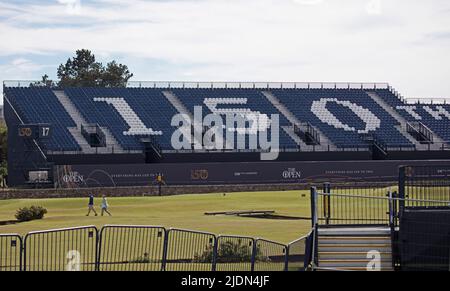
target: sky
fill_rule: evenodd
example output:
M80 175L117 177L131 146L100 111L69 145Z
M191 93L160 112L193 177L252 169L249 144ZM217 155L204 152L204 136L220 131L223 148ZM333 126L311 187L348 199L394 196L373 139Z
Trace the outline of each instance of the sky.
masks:
M197 0L53 0L20 0L10 1L0 0L0 80L38 80L44 73L55 79L57 66L73 56L76 49L86 48L92 50L99 61L106 62L114 59L129 66L134 75L133 81L214 81L385 82L389 83L406 98L450 98L450 1L446 0Z

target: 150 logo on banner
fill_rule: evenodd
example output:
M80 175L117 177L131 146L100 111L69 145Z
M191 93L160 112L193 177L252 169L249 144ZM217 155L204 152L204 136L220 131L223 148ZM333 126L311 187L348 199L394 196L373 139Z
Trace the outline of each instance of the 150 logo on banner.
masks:
M209 178L209 174L208 170L192 170L191 173L191 179L194 180L207 180Z

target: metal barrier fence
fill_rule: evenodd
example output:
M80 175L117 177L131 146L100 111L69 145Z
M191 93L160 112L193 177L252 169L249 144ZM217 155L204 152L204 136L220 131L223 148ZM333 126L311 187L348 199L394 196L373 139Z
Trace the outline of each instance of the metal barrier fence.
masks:
M283 271L287 270L288 264L288 246L275 242L262 239L258 239L255 244L257 252L255 259L254 266L254 271Z
M357 188L350 184L340 185L333 185L333 188L330 183L325 183L322 190L314 190L318 192L317 201L317 210L318 220L320 225L389 225L389 200L387 198L390 192L395 197L397 193L392 191L396 186L387 187L384 185L367 187L361 186Z
M19 235L15 234L0 234L0 271L18 271L22 270L22 239Z
M216 270L219 271L254 271L254 262L257 257L257 253L260 251L256 249L255 239L249 237L233 236L218 236L217 247Z
M141 226L128 226L108 225L103 227L100 233L98 265L98 270L103 271L158 271L163 270L163 260L166 235L166 231L163 227Z
M438 202L441 201L450 201L450 166L417 166L411 167L409 166L400 168L399 179L399 194L401 198L405 198L405 202L400 206L409 207L436 207L449 206ZM434 202L425 202L427 201L436 201Z
M178 229L166 229L162 227L156 226L106 225L99 232L95 226L90 226L42 231L30 232L22 239L18 234L0 234L0 271L162 271L274 271L303 270L306 265L307 241L309 235L294 242L288 246L283 244L267 240L241 236L219 236L209 233Z
M97 254L98 232L95 226L82 227L63 229L44 231L30 232L25 236L23 253L24 257L24 261L23 270L30 271L95 271L97 268Z
M214 234L178 229L169 229L167 235L168 237L166 251L165 267L164 270L169 271L212 271L215 259L216 236Z
M304 265L309 261L307 257L308 255L308 249L307 244L312 234L312 232L306 236L298 239L292 242L288 245L287 256L287 271L304 271L307 266Z

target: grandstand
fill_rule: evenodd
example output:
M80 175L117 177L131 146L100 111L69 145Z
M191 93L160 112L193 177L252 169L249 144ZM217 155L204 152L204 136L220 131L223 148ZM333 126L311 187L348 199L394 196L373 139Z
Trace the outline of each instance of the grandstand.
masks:
M176 127L171 125L172 117L178 113L193 116L195 106L200 106L204 114L215 113L225 117L228 113L257 116L265 120L273 114L279 114L280 130L279 138L280 148L279 161L293 162L304 161L342 161L355 160L369 162L377 161L414 160L448 159L450 151L450 105L418 102L413 104L407 103L389 84L331 83L207 83L133 82L126 88L52 88L32 85L28 82L4 82L5 117L9 130L9 162L10 184L18 186L31 182L30 173L47 173L44 180L51 184L55 183L57 166L95 165L121 165L130 164L161 165L189 163L191 170L201 163L222 162L258 162L258 150L243 149L201 150L177 150L172 147L171 139ZM270 122L264 129L269 132ZM197 137L192 133L192 143ZM361 168L370 168L367 163Z

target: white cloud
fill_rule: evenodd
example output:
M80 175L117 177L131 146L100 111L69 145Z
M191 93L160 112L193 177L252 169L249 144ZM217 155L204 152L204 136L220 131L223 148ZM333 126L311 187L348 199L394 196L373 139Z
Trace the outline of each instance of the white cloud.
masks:
M45 66L38 64L35 63L27 59L23 58L15 58L17 59L13 59L10 63L4 65L0 65L0 71L2 75L9 75L14 79L21 78L25 78L30 76L35 72L42 70Z
M366 10L368 14L375 15L380 15L382 12L382 5L381 0L371 0L367 3L366 8Z
M293 0L295 4L296 3L306 5L315 5L319 4L323 2L323 0Z
M35 54L64 54L70 57L77 48L89 48L102 57L122 56L125 63L127 59L140 59L144 63L156 59L168 65L155 71L150 64L147 69L135 71L136 79L247 80L276 81L359 81L390 82L408 96L450 96L450 83L446 80L450 69L449 42L440 38L428 37L438 32L444 36L450 29L450 16L443 12L450 9L448 0L397 0L393 1L367 0L205 0L167 1L118 0L84 1L60 0L50 4L13 4L0 1L0 34L2 38L0 45L0 57ZM77 7L77 1L80 8L69 14L66 7Z
M41 78L36 74L49 67L44 65L38 64L32 61L25 58L14 58L9 62L5 64L0 65L0 80L4 81L15 80L35 80ZM0 88L0 94L4 90L2 85ZM4 102L1 100L0 104Z
M80 15L82 11L81 0L57 0L58 2L59 3L65 5L66 9L66 12L71 15Z

